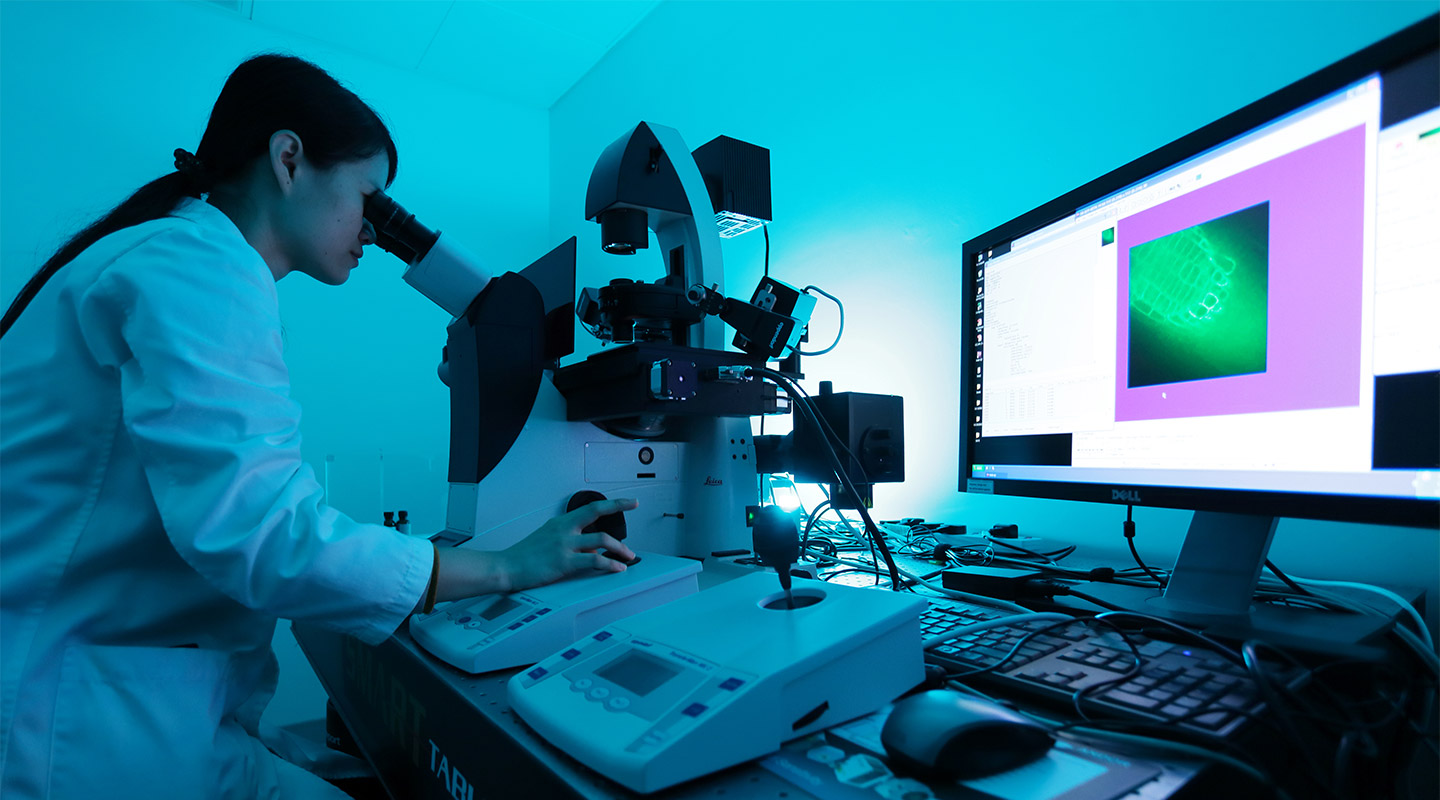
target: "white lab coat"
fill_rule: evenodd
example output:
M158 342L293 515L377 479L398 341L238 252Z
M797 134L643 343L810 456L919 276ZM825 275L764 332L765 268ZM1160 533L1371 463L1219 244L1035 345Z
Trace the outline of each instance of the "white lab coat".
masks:
M256 737L258 720L275 687L276 666L270 645L277 617L320 624L377 644L393 633L420 599L433 569L432 545L381 526L357 523L321 503L322 490L300 455L299 408L290 396L273 275L225 214L199 200L185 200L172 216L119 231L89 248L54 277L0 344L0 796L7 800L39 798L237 798L318 796L337 791L270 754Z

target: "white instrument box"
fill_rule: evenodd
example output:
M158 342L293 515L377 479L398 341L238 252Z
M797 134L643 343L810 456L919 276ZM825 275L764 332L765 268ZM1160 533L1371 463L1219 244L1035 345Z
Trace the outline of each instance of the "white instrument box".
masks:
M612 622L697 592L700 563L696 560L642 552L640 561L619 573L596 573L510 594L489 594L438 605L431 614L411 616L410 633L419 645L443 661L463 671L474 674L528 665Z
M509 682L509 703L522 719L557 748L633 791L652 792L777 750L782 743L877 710L924 679L919 617L927 603L914 595L795 579L795 608L788 610L774 574L751 574L611 624L515 676Z

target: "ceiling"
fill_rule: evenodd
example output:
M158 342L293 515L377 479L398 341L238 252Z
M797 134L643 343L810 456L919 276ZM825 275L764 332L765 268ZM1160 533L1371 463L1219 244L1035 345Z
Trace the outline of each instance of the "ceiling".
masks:
M256 24L297 37L317 40L380 62L531 107L548 108L595 65L607 52L661 2L652 0L200 0L224 8Z

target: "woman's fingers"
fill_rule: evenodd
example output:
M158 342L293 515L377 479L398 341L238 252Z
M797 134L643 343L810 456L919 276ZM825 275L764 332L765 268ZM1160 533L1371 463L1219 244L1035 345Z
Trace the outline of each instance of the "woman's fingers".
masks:
M597 552L585 553L575 553L579 561L575 571L595 570L605 572L622 572L628 568L625 563L605 556Z
M577 530L582 529L603 516L615 513L631 510L638 506L638 501L631 498L617 498L591 502L570 512L567 516L576 524Z
M630 548L607 533L599 532L579 535L580 543L576 549L587 552L602 548L612 552L625 561L633 560L635 554Z

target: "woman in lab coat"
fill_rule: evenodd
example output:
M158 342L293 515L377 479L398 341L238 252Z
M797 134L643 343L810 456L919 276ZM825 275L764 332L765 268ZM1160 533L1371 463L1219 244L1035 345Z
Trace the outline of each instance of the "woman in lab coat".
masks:
M392 181L398 157L389 133L371 109L316 66L289 56L259 56L237 67L221 91L196 154L176 150L177 171L153 181L63 247L27 285L0 325L0 743L0 795L7 800L54 798L345 797L338 790L272 755L258 739L258 720L275 687L276 667L270 644L277 617L327 626L375 644L387 638L411 612L440 600L538 585L580 570L624 568L594 550L630 551L606 535L578 532L598 516L633 506L633 501L602 501L556 518L507 551L444 550L381 526L357 523L322 503L322 489L300 456L299 409L289 396L275 281L295 271L332 285L344 282L372 235L362 219L363 200Z

